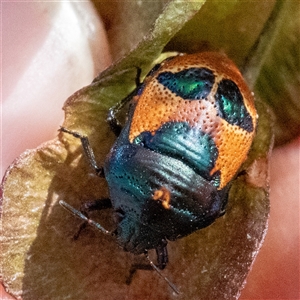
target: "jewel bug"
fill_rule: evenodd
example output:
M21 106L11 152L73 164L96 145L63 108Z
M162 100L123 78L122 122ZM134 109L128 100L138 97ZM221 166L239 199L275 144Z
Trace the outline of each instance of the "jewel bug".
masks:
M184 54L169 58L154 67L147 75L142 83L138 83L134 91L118 104L109 110L107 120L117 139L107 156L103 167L98 167L88 138L65 128L60 130L81 139L82 145L89 162L98 175L105 178L109 187L110 198L99 200L87 206L87 210L113 207L117 228L113 233L124 250L137 254L147 253L149 249L156 249L157 257L157 267L149 260L154 269L164 269L168 262L167 241L179 239L211 224L225 212L230 186L240 167L246 159L254 137L257 124L257 115L254 102L254 98L235 64L222 54L211 52ZM61 200L61 205L105 233L109 232ZM130 103L127 119L123 127L115 116L127 103ZM172 288L177 289L169 282Z

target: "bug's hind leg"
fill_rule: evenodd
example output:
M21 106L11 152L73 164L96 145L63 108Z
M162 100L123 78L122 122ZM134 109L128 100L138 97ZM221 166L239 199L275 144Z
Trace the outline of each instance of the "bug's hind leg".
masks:
M96 174L100 177L104 177L104 170L102 166L100 168L97 164L93 150L90 145L88 137L81 134L75 131L68 130L67 128L62 127L61 126L60 131L70 134L76 138L79 138L81 141L82 147L86 157L90 165L94 170Z

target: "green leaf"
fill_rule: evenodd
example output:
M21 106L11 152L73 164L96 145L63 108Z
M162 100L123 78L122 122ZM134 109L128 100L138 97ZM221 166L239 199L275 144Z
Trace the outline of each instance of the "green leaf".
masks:
M208 51L214 51L223 52L235 62L237 66L242 67L251 50L258 40L266 22L272 12L275 2L274 0L269 1L227 1L211 0L206 2L200 11L189 21L183 27L166 46L164 50L171 51L191 52Z
M124 56L139 44L149 32L149 28L153 27L153 25L158 15L162 13L163 9L170 0L158 1L151 1L151 5L148 1L118 1L105 0L101 1L92 1L102 18L106 29L112 56L114 60L120 59Z
M273 108L276 117L276 121L274 126L275 134L275 141L277 145L286 143L300 134L300 104L299 100L300 90L300 5L299 1L289 0L286 1L278 0L272 14L269 19L258 43L248 67L247 77L253 82L255 93Z

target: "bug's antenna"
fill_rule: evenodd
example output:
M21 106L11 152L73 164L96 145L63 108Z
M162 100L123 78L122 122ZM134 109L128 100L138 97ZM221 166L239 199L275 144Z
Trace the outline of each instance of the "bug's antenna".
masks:
M81 212L62 200L60 200L59 203L60 205L75 216L84 221L98 230L105 234L110 235L114 235L114 233L105 229L98 223L87 217ZM162 277L173 290L176 294L179 294L179 290L177 288L168 278L164 276L158 268L149 257L147 250L145 253L146 258L151 266L157 273L158 275Z
M148 254L147 250L145 253L146 258L149 262L151 266L157 273L160 277L162 277L173 290L176 294L179 294L180 293L176 286L166 277L163 275L159 269L153 262L149 257Z
M104 228L98 223L87 217L81 212L62 200L60 200L59 203L61 206L70 212L75 216L86 222L90 225L99 230L103 233L109 235L113 235L113 233L109 231Z

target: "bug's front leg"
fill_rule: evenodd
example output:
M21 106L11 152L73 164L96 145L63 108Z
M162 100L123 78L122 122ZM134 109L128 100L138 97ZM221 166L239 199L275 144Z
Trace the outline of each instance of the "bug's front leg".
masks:
M161 272L156 269L158 268L162 271L166 266L168 262L168 260L167 241L164 239L162 239L161 244L155 248L157 257L157 263L156 267L153 266L153 262L148 258L148 255L147 250L145 253L149 263L151 264L139 263L132 264L130 271L130 273L126 281L127 284L130 284L133 278L133 277L137 270L154 270L159 273Z
M138 66L137 68L137 72L135 80L136 86L136 88L127 96L114 106L109 109L107 117L107 121L110 127L114 134L118 137L123 127L119 121L116 116L117 114L136 94L137 90L141 84L140 79L141 74L141 70Z
M156 247L157 261L157 265L159 269L163 270L166 266L168 262L168 256L167 245L167 241L164 239L162 239L162 241L160 245Z

